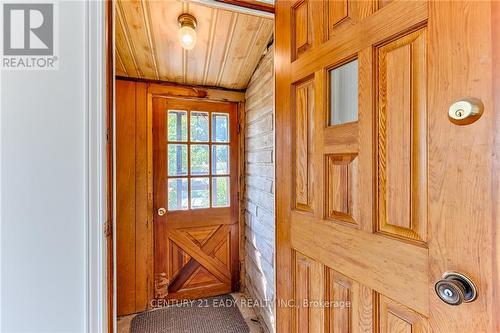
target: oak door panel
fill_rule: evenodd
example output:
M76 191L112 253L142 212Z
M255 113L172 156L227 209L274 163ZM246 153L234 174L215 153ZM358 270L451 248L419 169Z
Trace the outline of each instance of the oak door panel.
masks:
M379 295L377 302L378 306L379 326L379 332L390 333L402 332L415 333L424 333L429 332L429 327L427 319L419 314L383 296Z
M427 140L426 106L427 94L426 90L427 72L426 64L428 60L426 53L426 41L427 29L422 28L377 48L378 106L377 123L378 140L377 144L378 158L378 209L379 213L377 230L388 235L423 242L427 239L426 203L425 198L427 191Z
M500 231L491 205L496 201L490 184L496 175L492 155L495 150L493 119L499 112L493 108L491 32L492 10L499 10L489 2L466 1L324 1L276 2L276 75L277 277L277 332L494 332L494 296L499 286L491 269L496 264L491 234ZM446 304L437 297L433 287L443 273L452 270L463 272L477 284L480 295L474 302L454 307ZM481 98L486 111L476 123L459 127L448 120L448 109L451 102L469 96ZM346 106L350 98L333 103L331 98L343 98L342 94L332 92L340 83L330 83L330 71L351 63L357 59L357 100ZM357 120L333 125L330 119L344 119L330 112L342 112L357 109ZM323 13L322 18L309 19L317 9ZM343 89L348 89L352 79L345 79ZM285 306L288 299L298 306ZM332 104L345 106L333 111ZM458 18L463 24L453 27Z
M323 26L317 23L318 20L322 22L323 20L323 5L322 1L308 0L299 0L293 3L291 14L291 29L292 33L291 38L293 50L291 56L295 59L300 57L312 49L320 45L324 39Z
M312 139L313 129L312 127L314 114L314 83L311 79L296 85L295 90L295 122L294 126L295 130L294 143L295 148L294 152L295 204L295 208L299 210L312 211L312 203L314 199L314 184L312 164L313 148L313 137Z

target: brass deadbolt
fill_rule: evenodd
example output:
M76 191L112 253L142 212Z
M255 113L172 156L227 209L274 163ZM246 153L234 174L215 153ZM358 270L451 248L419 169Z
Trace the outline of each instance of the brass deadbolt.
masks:
M470 124L474 122L480 118L483 112L484 108L482 101L476 98L470 97L455 102L451 105L448 112L448 116L450 121L458 125L465 125Z

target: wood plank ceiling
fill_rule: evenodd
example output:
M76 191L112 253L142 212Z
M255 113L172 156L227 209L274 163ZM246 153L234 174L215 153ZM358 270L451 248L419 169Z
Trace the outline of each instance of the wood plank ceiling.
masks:
M245 89L273 33L274 23L272 19L210 7L204 4L175 0L156 1L140 0L121 0L116 2L115 40L116 50L116 75L134 78L157 80L193 85L214 86L232 89ZM183 13L190 13L197 18L197 43L193 50L187 51L183 49L178 41L178 28L177 17Z

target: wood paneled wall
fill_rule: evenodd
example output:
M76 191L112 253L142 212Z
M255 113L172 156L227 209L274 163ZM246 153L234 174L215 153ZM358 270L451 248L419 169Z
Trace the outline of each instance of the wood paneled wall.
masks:
M117 312L119 316L146 310L152 294L152 223L148 219L148 163L147 140L147 83L116 80L116 229L117 283Z
M245 139L245 193L244 197L245 205L245 265L244 285L247 292L251 297L259 300L266 305L256 309L266 331L274 332L274 308L273 304L275 299L274 278L274 236L275 232L274 219L274 108L274 47L271 47L261 61L252 77L246 92Z
M150 307L150 301L154 296L154 285L153 266L154 262L153 239L153 228L152 187L153 183L152 166L153 162L152 147L152 103L153 96L210 101L218 101L240 103L240 109L244 108L244 92L179 85L170 83L144 82L116 79L116 87L116 223L117 315L121 316L146 310Z

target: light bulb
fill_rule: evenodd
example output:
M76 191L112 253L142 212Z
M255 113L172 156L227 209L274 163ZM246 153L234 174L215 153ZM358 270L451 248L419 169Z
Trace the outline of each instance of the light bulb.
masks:
M189 34L184 34L182 37L182 41L184 45L189 46L193 43L193 37Z
M184 20L179 22L180 24L180 28L178 32L179 41L181 45L184 49L189 50L193 49L196 43L197 37L195 27L196 22L193 17L193 21Z

